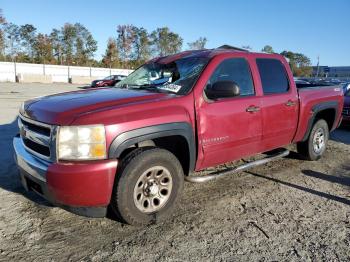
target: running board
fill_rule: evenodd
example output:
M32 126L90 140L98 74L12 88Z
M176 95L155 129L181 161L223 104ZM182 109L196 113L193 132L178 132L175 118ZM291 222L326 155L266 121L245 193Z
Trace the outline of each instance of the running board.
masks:
M222 171L216 171L207 175L203 176L185 176L185 180L188 182L197 183L201 183L209 181L226 175L231 174L249 169L250 168L265 164L272 161L282 158L288 155L289 155L289 150L285 149L283 149L283 151L259 160L258 160L244 164L237 167L231 168L226 169Z

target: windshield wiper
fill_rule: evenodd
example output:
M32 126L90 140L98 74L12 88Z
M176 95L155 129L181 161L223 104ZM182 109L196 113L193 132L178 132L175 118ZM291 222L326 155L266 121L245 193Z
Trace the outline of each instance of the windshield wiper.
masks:
M129 85L126 87L127 89L140 90L146 90L159 92L159 88L158 90L157 85L151 84L144 84L142 85Z
M121 88L137 90L145 90L153 92L162 93L164 92L169 93L177 93L167 89L159 88L165 85L165 83L161 83L163 84L144 84L140 85L136 84L126 84L121 87Z

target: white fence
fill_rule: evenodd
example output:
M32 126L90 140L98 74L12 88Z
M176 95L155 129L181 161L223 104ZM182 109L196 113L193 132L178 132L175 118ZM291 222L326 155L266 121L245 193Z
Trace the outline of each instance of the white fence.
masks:
M0 62L0 82L15 82L18 76L22 74L29 74L35 76L51 76L53 82L63 82L68 83L70 78L73 76L83 77L98 78L102 78L111 75L119 74L122 75L126 75L130 74L133 70L121 69L115 69L90 67L68 66L54 65L36 64L22 63L4 62Z

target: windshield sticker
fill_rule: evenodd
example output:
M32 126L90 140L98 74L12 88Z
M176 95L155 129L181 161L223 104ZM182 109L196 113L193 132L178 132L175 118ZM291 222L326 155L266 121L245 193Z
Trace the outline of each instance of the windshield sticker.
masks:
M158 89L164 90L172 92L178 93L182 86L174 84L166 84L168 85L159 86Z

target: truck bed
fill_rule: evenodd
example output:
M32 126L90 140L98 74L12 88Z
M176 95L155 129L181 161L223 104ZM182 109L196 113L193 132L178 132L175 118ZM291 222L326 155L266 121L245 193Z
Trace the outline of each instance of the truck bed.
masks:
M338 95L343 92L342 91L340 86L336 85L329 86L329 85L314 85L310 86L297 87L298 93L306 91L312 91L324 93L326 95L330 96L334 95Z
M339 112L339 108L342 108L344 101L343 96L343 92L340 86L310 86L308 87L298 88L299 104L299 122L296 134L293 142L298 142L305 138L305 134L310 127L312 123L314 114L312 113L318 110L316 108L330 108L334 109L334 113L337 117L333 123L329 127L330 131L336 128L340 120L341 116Z
M314 89L330 87L337 87L336 85L320 84L313 84L307 83L309 84L300 83L296 83L296 87L299 89L311 89L309 88Z

